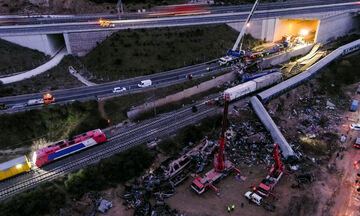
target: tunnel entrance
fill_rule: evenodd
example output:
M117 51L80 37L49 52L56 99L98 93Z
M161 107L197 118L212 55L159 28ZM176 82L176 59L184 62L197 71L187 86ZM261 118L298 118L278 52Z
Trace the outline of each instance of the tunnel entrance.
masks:
M49 51L49 53L52 53L52 55L56 54L59 50L65 47L65 42L63 34L47 34L46 36L48 41Z
M279 41L283 39L283 37L289 37L298 38L298 40L303 40L307 43L311 44L316 42L318 28L320 20L311 20L289 19L278 19L276 23L274 37L274 41Z

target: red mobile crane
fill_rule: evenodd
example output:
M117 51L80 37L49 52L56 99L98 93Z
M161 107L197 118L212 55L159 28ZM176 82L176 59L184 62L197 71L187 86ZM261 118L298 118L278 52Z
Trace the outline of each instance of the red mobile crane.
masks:
M212 184L224 177L229 173L234 170L239 173L241 171L234 167L234 166L231 162L225 159L223 153L225 145L226 140L225 139L225 135L227 124L227 120L229 100L229 96L227 93L225 96L224 111L222 125L222 129L220 135L220 141L218 153L214 155L214 168L205 174L204 177L197 176L192 182L191 187L196 193L200 194L204 193L207 188L209 187L213 188L218 193L218 189Z
M268 197L269 195L273 195L271 192L284 173L285 167L285 166L280 160L279 154L278 145L276 142L274 145L274 151L273 158L275 161L274 165L270 168L269 173L265 179L263 179L256 191L258 194L264 197Z

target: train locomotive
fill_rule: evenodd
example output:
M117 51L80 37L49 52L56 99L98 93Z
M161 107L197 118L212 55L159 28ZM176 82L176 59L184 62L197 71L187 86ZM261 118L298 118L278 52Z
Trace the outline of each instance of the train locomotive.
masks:
M14 176L21 173L29 171L31 169L31 165L26 156L23 156L16 158L6 162L0 164L0 181L7 178Z
M106 136L100 129L96 129L91 131L75 136L67 140L63 140L52 144L44 148L38 150L34 152L32 160L34 164L38 167L42 166L53 161L74 153L90 147L98 144L106 142Z

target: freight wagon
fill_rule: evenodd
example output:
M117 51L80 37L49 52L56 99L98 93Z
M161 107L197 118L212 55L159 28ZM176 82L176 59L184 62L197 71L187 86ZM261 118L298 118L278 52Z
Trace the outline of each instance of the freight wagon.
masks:
M229 99L231 101L238 99L243 96L247 95L251 93L266 87L279 82L282 80L282 74L279 72L275 72L269 74L238 85L232 88L230 88L224 91L224 95L227 94L230 96Z
M29 171L31 169L31 165L28 160L26 156L22 156L17 158L16 158L6 162L0 164L0 181L5 179L16 175L21 173Z

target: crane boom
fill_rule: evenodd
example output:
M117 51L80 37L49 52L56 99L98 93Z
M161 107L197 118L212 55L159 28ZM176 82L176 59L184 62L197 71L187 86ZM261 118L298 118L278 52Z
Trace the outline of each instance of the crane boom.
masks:
M224 158L223 153L225 145L225 134L227 127L228 106L229 104L229 94L225 94L224 112L223 116L221 133L220 134L220 140L218 153L219 154L215 155L214 162L214 167L216 172L223 172L225 168L224 163Z
M235 51L237 47L238 47L240 42L242 38L245 33L247 25L249 22L254 13L255 10L258 5L259 0L256 0L249 15L248 16L244 25L241 30L237 39L232 49L232 51ZM239 51L240 51L242 47L242 43L241 43Z

